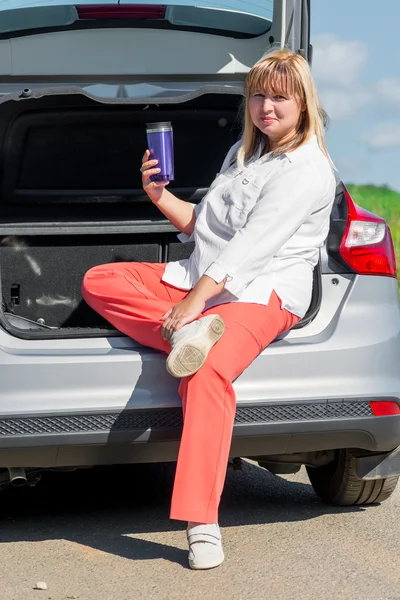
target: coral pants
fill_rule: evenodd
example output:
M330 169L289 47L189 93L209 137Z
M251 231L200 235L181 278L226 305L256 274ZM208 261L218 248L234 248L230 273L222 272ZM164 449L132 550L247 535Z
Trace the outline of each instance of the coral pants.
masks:
M209 314L219 314L224 320L226 328L223 336L210 352L205 364L197 373L180 381L179 391L183 404L184 423L174 484L170 517L174 519L204 523L216 523L218 519L218 508L225 479L235 414L236 400L232 383L257 356L266 347L280 334L295 325L300 318L281 308L279 297L273 292L268 306L255 304L237 303L222 304L205 311L202 316ZM161 335L161 318L167 310L184 298L189 293L162 282L165 265L149 263L116 263L94 267L85 274L82 289L83 297L92 308L103 316L120 331L142 344L169 353L170 345Z

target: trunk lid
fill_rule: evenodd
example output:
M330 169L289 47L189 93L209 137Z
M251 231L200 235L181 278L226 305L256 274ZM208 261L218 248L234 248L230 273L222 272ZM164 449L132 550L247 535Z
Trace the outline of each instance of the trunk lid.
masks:
M5 0L0 7L0 78L6 83L22 79L32 82L49 80L60 82L67 80L77 82L78 77L92 81L100 76L145 81L160 77L205 78L220 81L228 79L240 81L251 66L273 45L285 45L308 56L309 42L308 22L309 14L308 0L265 0L255 3L242 0L218 1L199 0L195 5L187 0L160 3L150 0L143 5L126 0L75 4L68 0L62 2L38 0L28 5L22 0Z

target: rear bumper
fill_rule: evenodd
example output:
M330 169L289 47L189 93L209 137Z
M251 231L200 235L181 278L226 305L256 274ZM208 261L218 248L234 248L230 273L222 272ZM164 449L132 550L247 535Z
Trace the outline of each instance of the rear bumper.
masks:
M400 313L396 280L387 278L367 277L323 276L322 307L312 324L270 344L233 384L238 402L231 455L247 457L348 448L360 449L370 453L388 453L400 445L400 416L374 417L368 401L395 400L400 406ZM128 338L68 340L26 341L11 337L0 330L0 466L42 467L171 461L176 460L181 432L182 418L177 381L166 372L164 354L136 345Z
M182 426L182 411L178 408L171 409L129 410L118 413L105 412L34 415L0 417L0 466L48 467L139 462L160 462L176 460ZM333 401L324 400L296 403L274 403L238 406L235 422L231 452L232 456L254 456L317 451L346 448L355 448L378 453L387 453L400 446L400 415L374 417L369 405L369 399ZM365 476L369 473L379 475L379 469L397 468L400 458L395 456L390 459L383 454L379 464L367 463L360 459L360 467ZM400 404L400 399L389 398L396 401Z

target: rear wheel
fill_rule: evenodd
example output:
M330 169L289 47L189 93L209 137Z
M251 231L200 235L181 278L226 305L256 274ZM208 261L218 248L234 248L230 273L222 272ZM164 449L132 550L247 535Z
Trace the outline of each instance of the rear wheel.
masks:
M335 460L327 465L315 468L311 467L307 467L307 472L311 483L317 495L325 502L332 505L342 506L363 505L381 503L391 496L396 487L399 477L395 476L384 479L376 480L364 480L359 478L356 473L355 458L350 450L339 450Z

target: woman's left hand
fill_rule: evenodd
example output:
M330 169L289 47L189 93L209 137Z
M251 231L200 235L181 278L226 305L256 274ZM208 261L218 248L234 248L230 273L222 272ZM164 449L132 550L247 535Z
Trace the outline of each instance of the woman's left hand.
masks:
M189 295L183 300L177 304L164 315L161 319L164 323L161 332L164 339L169 340L174 332L178 331L185 325L195 320L202 312L205 306L205 301L193 294L189 293Z

